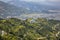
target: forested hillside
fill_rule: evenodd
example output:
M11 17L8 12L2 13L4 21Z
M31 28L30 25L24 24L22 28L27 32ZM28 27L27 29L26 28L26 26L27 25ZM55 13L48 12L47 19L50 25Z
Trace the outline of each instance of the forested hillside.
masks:
M19 19L15 18L11 18L9 19L5 20L7 19L0 19L0 40L60 40L60 21L56 20L51 20L53 19L49 20L44 18L39 18L35 19L31 18L24 20Z

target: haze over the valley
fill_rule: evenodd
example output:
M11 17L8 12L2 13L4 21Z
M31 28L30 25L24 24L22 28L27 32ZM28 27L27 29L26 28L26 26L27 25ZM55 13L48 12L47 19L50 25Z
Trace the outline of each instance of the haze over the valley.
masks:
M1 13L2 18L4 16L8 18L10 17L16 17L19 18L20 16L21 18L30 18L30 17L36 17L37 18L37 17L43 17L43 18L53 18L54 19L60 20L59 18L60 18L60 5L59 4L60 4L60 0L0 0L0 1L2 1L10 5L10 6L12 6L11 8L9 6L8 7L4 5L3 6L5 6L5 8L3 8L4 10L3 12L5 12L6 11L5 8L8 8L8 11L6 12L6 14L3 13ZM13 11L9 11L9 10L12 10L12 8L13 8ZM15 5L16 7L14 7ZM14 10L16 10L15 12ZM2 10L0 9L0 10ZM10 4L11 4L11 5ZM13 6L12 5L13 5ZM13 7L14 7L14 8ZM10 9L9 9L10 8ZM16 8L16 9L15 8ZM18 8L18 9L17 8ZM17 9L17 10L16 10ZM17 11L18 10L18 11ZM13 14L14 14L14 15ZM6 15L6 16L5 15ZM30 16L31 15L31 16Z

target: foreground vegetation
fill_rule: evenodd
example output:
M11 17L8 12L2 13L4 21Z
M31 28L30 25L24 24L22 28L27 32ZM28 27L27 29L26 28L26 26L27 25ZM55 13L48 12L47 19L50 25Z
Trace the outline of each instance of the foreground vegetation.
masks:
M5 19L0 19L0 40L60 40L60 21L56 20L50 20L42 18L34 19L30 18L25 20L21 20L16 18L12 18L8 19L7 20Z

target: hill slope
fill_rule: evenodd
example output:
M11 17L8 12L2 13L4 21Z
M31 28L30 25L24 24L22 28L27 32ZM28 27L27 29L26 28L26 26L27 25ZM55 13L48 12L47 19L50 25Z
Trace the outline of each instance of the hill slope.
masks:
M24 8L20 7L20 8L10 4L2 2L1 0L0 2L0 17L3 18L9 17L18 16L21 14L28 13L28 10Z
M16 18L11 18L7 20L3 19L5 20L0 20L0 40L59 40L60 38L60 21L56 20L49 20L41 18L35 19L30 18L25 20L21 20Z

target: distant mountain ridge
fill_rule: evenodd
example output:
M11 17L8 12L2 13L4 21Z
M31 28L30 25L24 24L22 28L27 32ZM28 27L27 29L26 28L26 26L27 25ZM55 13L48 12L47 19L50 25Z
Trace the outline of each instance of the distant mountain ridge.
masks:
M8 2L9 3L16 6L26 8L30 9L30 11L38 12L49 13L51 13L47 11L50 10L60 10L60 8L55 6L46 5L38 3L33 2L29 2L17 0L13 0Z
M20 16L18 15L22 14L30 12L26 9L21 7L20 8L10 4L2 2L1 0L0 3L0 17L2 17L6 18L8 16Z
M3 16L1 17L5 16L4 17L9 16L13 14L14 16L16 12L17 14L17 10L21 10L20 9L14 6L8 4L1 1L0 2L0 16Z

